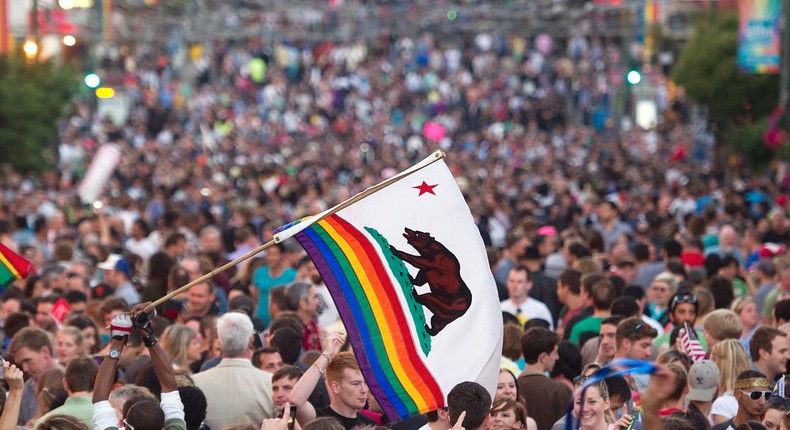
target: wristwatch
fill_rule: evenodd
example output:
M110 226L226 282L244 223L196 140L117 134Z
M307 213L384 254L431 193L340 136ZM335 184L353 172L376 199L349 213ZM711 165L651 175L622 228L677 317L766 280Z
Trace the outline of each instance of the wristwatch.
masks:
M107 354L106 357L112 359L118 359L120 356L120 352L118 349L112 348L111 348Z

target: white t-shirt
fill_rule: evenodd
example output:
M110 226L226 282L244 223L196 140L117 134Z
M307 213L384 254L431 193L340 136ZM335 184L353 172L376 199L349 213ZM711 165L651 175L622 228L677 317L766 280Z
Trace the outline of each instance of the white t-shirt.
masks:
M726 392L714 401L711 409L711 413L708 420L713 424L712 416L715 415L724 416L727 420L732 418L738 413L738 404L732 392Z
M510 313L518 318L522 324L528 320L537 318L542 319L548 322L550 330L554 331L552 315L547 306L542 302L533 298L529 298L518 306L512 300L508 299L501 302L501 307L502 311Z

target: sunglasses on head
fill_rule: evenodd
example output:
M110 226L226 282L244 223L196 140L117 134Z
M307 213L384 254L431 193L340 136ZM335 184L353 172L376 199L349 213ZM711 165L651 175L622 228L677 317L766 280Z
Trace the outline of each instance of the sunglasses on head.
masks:
M788 409L790 409L790 399L786 399L780 396L775 395L771 395L768 399L769 403L775 406L783 406Z
M576 386L580 386L584 384L589 378L589 376L584 375L580 375L575 377L572 381L573 385Z
M674 308L677 304L696 304L697 302L697 298L693 295L678 295L673 298L670 308Z
M748 394L751 400L758 400L762 397L769 401L772 395L772 391L765 391L757 390L749 392L748 392L741 390L744 394Z
M640 322L630 330L628 332L626 335L626 338L637 332L645 326L645 324L644 322Z

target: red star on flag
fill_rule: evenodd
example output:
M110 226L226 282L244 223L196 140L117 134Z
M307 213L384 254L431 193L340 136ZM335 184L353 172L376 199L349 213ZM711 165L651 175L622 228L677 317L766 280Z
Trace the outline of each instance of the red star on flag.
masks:
M436 195L433 189L438 186L438 184L430 185L423 181L421 185L412 187L419 190L419 195L417 196L421 196L424 194L429 193L435 195Z

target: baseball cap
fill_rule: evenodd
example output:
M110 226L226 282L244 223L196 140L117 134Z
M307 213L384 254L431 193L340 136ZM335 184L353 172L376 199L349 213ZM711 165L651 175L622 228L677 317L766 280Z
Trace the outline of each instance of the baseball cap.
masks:
M122 272L129 278L131 273L129 263L121 255L117 254L110 254L105 261L97 265L98 268L104 270L114 270Z
M696 401L709 402L714 399L718 385L720 381L720 373L718 367L711 360L699 360L692 365L689 371L688 378L688 383L689 391L687 395L687 399Z

